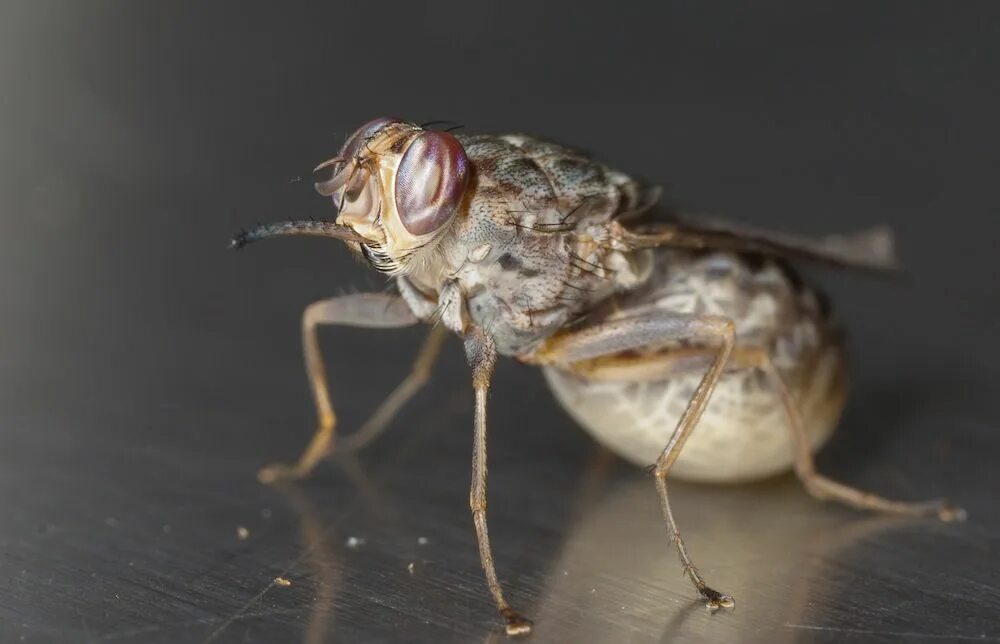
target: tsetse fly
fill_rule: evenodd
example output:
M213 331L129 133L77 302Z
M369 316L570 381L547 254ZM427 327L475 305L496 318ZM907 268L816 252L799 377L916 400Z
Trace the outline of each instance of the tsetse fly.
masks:
M554 394L570 415L599 441L629 461L652 469L669 538L676 548L685 573L712 609L734 606L733 598L708 586L690 559L669 504L668 479L727 482L759 479L792 468L810 495L866 509L958 521L965 512L944 502L901 503L825 478L814 466L813 453L832 433L845 402L846 378L842 337L822 297L798 278L788 261L809 260L835 266L881 271L895 268L891 231L883 228L816 239L760 230L715 219L658 214L659 190L564 146L525 135L455 135L397 119L379 117L350 135L339 154L318 167L330 176L315 186L337 206L336 221L290 221L254 227L234 237L232 247L276 235L310 235L339 239L373 268L395 279L396 292L351 294L315 302L305 309L302 324L305 361L318 413L318 430L297 463L266 466L258 476L264 482L302 478L334 450L336 421L316 333L320 324L389 329L425 322L432 327L410 374L362 427L337 447L354 450L380 432L427 379L447 331L462 338L471 371L475 405L470 503L486 582L510 636L528 633L532 624L507 602L495 571L486 520L487 396L498 355L541 367Z

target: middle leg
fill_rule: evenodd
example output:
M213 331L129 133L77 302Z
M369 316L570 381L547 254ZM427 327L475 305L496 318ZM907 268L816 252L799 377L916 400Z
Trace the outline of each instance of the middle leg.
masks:
M546 344L532 359L542 363L569 369L576 363L631 350L680 341L690 341L713 348L714 355L676 427L653 468L662 510L671 542L675 545L685 573L712 609L734 606L734 599L709 587L693 563L682 538L671 508L667 484L668 473L703 413L719 379L724 372L735 342L735 325L730 319L716 316L675 315L664 312L656 312L648 315L622 319L558 336Z

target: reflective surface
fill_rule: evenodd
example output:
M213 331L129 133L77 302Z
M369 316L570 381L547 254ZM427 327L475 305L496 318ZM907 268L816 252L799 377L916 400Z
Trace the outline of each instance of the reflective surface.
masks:
M307 302L343 291L385 288L332 242L287 239L232 254L224 243L239 226L288 215L327 217L332 210L298 176L333 153L356 124L384 112L415 118L466 118L470 129L536 131L594 150L600 157L669 184L676 201L744 220L804 232L829 232L882 221L896 226L908 275L894 281L817 272L852 331L854 386L842 427L819 458L820 469L839 479L904 499L947 496L970 510L962 525L884 519L814 502L790 476L746 487L672 486L675 511L690 550L709 582L736 597L737 609L708 615L683 576L662 528L654 487L646 474L602 452L556 406L537 371L502 362L491 399L489 520L500 576L516 605L536 621L535 642L1000 641L1000 514L996 502L1000 423L996 272L997 42L985 12L921 9L907 4L867 15L818 13L791 3L770 15L711 15L685 10L619 18L635 29L612 37L602 14L580 15L572 33L561 28L566 14L553 9L530 24L461 7L377 21L358 4L297 12L67 3L27 3L3 8L0 196L0 642L503 642L480 569L468 506L472 395L458 343L451 340L433 381L386 435L359 456L327 464L308 484L284 490L261 487L253 478L260 464L297 455L312 430L313 414L301 364L297 319ZM350 432L405 373L424 331L375 332L331 328L322 335L342 427ZM431 68L447 58L463 84L400 77L392 87L332 63L345 52L359 51L376 23L384 47L361 58L378 67L409 53ZM615 60L583 47L603 38L621 38ZM515 84L531 101L497 102ZM567 69L564 78L532 65L539 59ZM602 105L596 94L633 101ZM635 77L664 79L635 89ZM637 137L635 123L657 124Z

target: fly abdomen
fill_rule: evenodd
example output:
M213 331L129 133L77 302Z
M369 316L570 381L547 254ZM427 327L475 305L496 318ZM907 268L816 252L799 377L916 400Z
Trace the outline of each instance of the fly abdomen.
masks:
M794 462L794 445L780 391L752 361L757 352L766 352L797 401L811 446L816 450L834 430L846 395L845 363L840 339L818 297L783 266L727 253L695 253L658 250L650 279L639 289L615 298L595 323L641 315L655 309L683 315L710 315L730 318L736 326L736 343L728 369L721 377L705 411L674 466L671 474L683 479L724 482L761 478L789 469ZM600 441L626 459L645 466L655 462L692 397L716 349L687 341L653 345L625 356L604 358L601 365L581 365L573 369L545 367L547 380L567 412ZM670 365L658 371L648 365Z

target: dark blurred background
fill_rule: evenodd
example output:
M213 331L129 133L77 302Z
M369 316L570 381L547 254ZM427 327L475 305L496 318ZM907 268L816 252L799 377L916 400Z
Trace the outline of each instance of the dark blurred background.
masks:
M384 280L356 264L338 243L288 239L234 254L224 248L231 232L258 221L332 215L331 205L311 191L309 170L360 124L378 115L457 121L469 131L528 131L587 149L608 163L665 185L670 204L806 234L838 232L883 222L894 226L907 273L897 280L809 271L829 291L852 333L854 390L840 431L818 461L829 474L900 498L951 497L971 512L960 526L880 519L812 502L790 476L743 488L674 485L675 510L693 556L713 584L737 596L738 611L708 616L683 578L660 525L653 485L642 472L604 454L555 406L537 372L505 361L499 369L492 401L490 518L499 570L515 603L537 620L536 642L1000 640L1000 513L996 508L1000 416L996 270L1000 7L996 2L670 3L642 9L626 4L288 2L156 3L22 1L0 5L0 641L40 642L502 641L481 574L467 507L472 392L457 343L452 343L432 383L388 433L359 458L326 465L312 481L288 493L260 487L253 474L265 462L297 456L315 423L299 355L299 315L309 301L343 292L384 289ZM323 333L342 430L350 431L406 371L423 331L371 332L335 329Z

